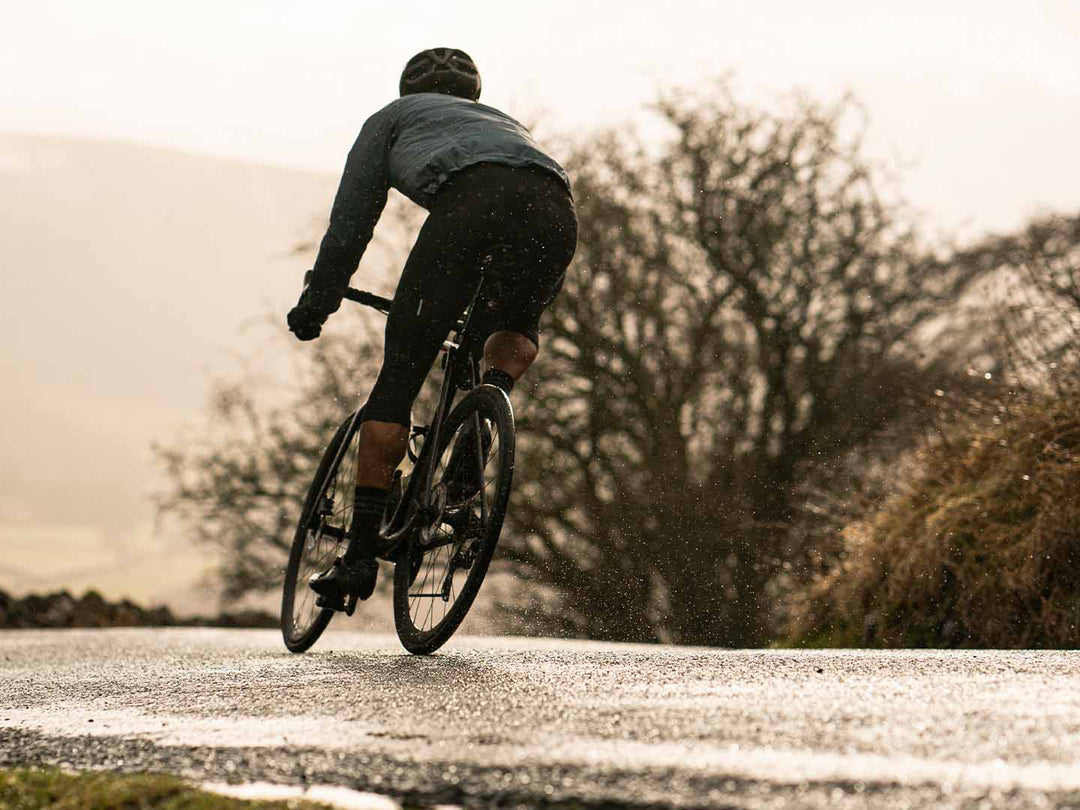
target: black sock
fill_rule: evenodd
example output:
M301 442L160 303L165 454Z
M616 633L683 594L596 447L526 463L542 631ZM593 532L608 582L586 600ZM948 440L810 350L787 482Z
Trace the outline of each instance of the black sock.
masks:
M508 394L512 391L515 383L514 378L508 373L497 368L491 368L484 373L481 382L485 384L490 384L498 387Z
M354 505L352 521L349 531L349 544L344 556L344 561L350 565L363 558L371 559L375 557L377 536L388 493L387 489L356 486L354 492Z

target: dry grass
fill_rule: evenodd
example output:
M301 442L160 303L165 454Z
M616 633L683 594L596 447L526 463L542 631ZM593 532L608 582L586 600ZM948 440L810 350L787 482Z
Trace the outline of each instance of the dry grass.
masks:
M955 418L939 437L920 448L918 469L908 487L871 516L847 527L842 534L844 550L840 563L794 596L788 640L805 645L920 647L1066 648L1080 646L1080 384L1053 395L1029 396L1011 404L977 407Z

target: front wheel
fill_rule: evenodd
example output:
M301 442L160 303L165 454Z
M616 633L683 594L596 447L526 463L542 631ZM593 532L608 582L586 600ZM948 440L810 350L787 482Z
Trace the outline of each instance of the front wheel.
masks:
M329 568L346 547L346 534L352 515L360 420L355 413L339 427L325 451L309 489L295 534L285 572L281 617L281 627L286 647L293 652L302 653L315 643L330 622L334 611L318 607L315 603L317 596L307 585L311 576Z
M413 654L429 654L443 645L457 629L472 604L486 574L499 537L510 494L514 462L515 432L512 410L506 393L492 385L480 385L465 397L447 417L436 453L428 513L418 520L395 567L394 592L395 625L402 645Z

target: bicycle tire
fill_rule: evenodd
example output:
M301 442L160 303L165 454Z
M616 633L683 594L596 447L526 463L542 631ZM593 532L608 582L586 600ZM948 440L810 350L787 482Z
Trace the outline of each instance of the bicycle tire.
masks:
M485 577L497 544L510 495L514 465L515 433L513 414L509 399L502 390L490 385L482 385L472 390L450 413L441 432L440 443L433 463L437 465L433 488L447 487L442 478L455 442L462 438L466 420L479 418L491 427L486 450L482 450L484 464L477 493L456 508L446 506L437 522L444 521L439 530L446 530L452 519L461 524L440 538L446 542L433 548L421 546L421 529L410 532L404 552L395 565L394 590L394 617L399 640L409 653L430 654L446 643L460 625L471 606ZM468 564L466 580L457 594L453 592L454 564L467 559ZM447 602L447 581L454 601L430 627L426 619L434 619L435 599ZM440 558L450 570L443 569L439 595L434 594ZM492 477L487 479L489 463L493 463ZM479 509L478 525L473 519Z
M291 652L302 653L311 647L319 638L333 617L334 610L314 606L315 594L307 587L308 576L318 570L325 570L345 547L344 531L339 539L317 531L314 537L309 536L324 482L335 477L343 462L348 463L349 452L337 454L343 443L348 448L358 432L360 420L351 415L337 430L323 454L307 494L291 547L284 580L280 624L285 645ZM340 524L336 528L347 528L352 512L352 481L355 476L355 468L352 476L346 476L346 504L330 515L329 525ZM296 613L298 606L305 621L302 626L298 625ZM336 494L333 483L325 489L332 497ZM296 605L299 594L301 605ZM311 541L315 543L314 547L308 546Z

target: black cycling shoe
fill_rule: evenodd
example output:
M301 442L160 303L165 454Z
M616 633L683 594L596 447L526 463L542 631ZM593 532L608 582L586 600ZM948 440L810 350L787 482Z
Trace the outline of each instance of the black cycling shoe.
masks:
M446 483L448 503L459 504L473 498L481 490L483 470L477 463L474 426L471 421L463 427L451 453L443 479ZM492 431L486 423L481 422L482 458L486 461L492 442Z
M373 594L378 572L378 564L374 559L362 558L350 565L345 562L343 557L338 557L329 570L313 576L309 581L309 587L320 596L315 605L352 615L357 600L365 600Z

